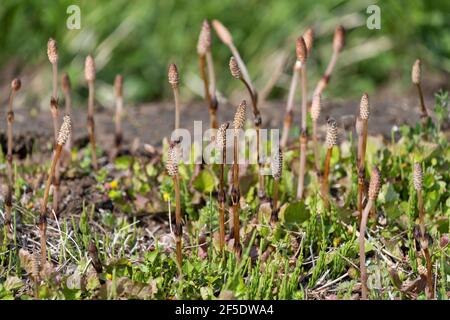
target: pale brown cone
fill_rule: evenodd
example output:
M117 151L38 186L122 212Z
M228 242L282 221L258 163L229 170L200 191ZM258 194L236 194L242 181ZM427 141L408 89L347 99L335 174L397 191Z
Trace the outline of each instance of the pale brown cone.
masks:
M205 19L202 24L202 27L199 36L197 47L197 53L201 56L203 56L210 50L211 46L211 31L210 27L209 22Z
M416 162L415 164L414 162L413 181L414 187L416 191L421 191L423 187L423 173L421 163Z
M368 94L366 93L364 93L361 98L360 105L360 116L362 120L368 120L370 112L369 99Z
M335 122L334 118L330 118L327 120L327 124L326 143L328 148L331 148L337 144L338 134L338 130L336 120Z
M372 170L371 175L368 193L369 199L374 200L376 200L381 187L381 175L377 167L375 165Z
M421 60L419 59L417 59L414 64L412 68L412 73L411 75L413 84L417 84L416 85L420 84L421 80Z
M303 35L303 37L307 50L308 57L310 55L312 47L313 47L314 35L313 29L312 28L308 28Z
M168 70L168 81L171 85L174 88L178 87L179 81L179 74L177 68L178 67L174 64L170 64Z
M66 73L65 72L62 76L61 84L63 92L67 93L69 92L71 88L71 84L69 75Z
M177 149L178 145L174 143L172 143L169 147L168 151L168 155L167 159L166 168L167 171L170 176L174 176L178 174L178 151Z
M96 77L96 68L94 58L90 55L88 55L85 60L85 77L86 81L94 81Z
M71 133L72 123L70 117L67 115L66 114L63 118L63 122L60 129L57 140L57 144L61 145L62 146L66 143L69 138Z
M244 125L246 117L246 109L247 105L246 100L242 100L242 101L238 107L236 112L235 115L233 123L233 128L236 130L242 129Z
M302 62L303 65L306 61L307 57L307 48L304 40L303 37L299 37L296 42L296 50L297 60L301 62Z
M230 71L233 77L238 80L242 78L242 74L239 66L235 58L233 56L230 58L229 65Z
M217 132L216 139L216 146L222 149L226 147L226 136L227 130L229 127L230 122L226 122L226 123L221 124Z
M116 75L114 83L115 93L116 96L118 97L122 97L123 95L123 76L119 74L117 75Z
M11 88L13 91L17 91L20 90L21 86L21 80L17 78L16 78L12 80L11 84Z
M58 54L57 45L56 41L52 38L51 37L48 41L47 46L47 53L49 61L53 64L57 63L58 61Z
M340 25L336 27L333 40L333 50L336 52L340 52L343 48L345 44L345 30L343 26L341 25Z
M273 178L279 180L281 177L282 173L283 159L283 155L281 150L279 148L278 152L273 155L271 161L271 169Z
M233 43L232 37L230 33L226 27L219 21L217 20L213 20L212 23L214 30L215 28L216 33L223 43L229 45Z
M319 93L318 95L314 95L312 99L311 112L311 118L315 121L317 121L320 115L321 109L321 96Z

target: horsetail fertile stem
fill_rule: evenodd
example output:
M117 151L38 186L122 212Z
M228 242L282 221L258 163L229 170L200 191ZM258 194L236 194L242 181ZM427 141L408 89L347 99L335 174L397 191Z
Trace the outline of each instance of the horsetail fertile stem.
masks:
M44 197L41 205L39 225L41 242L41 266L44 266L46 259L47 254L46 249L46 239L47 217L47 206L49 193L51 184L54 177L56 167L59 160L63 145L66 143L71 133L71 118L66 115L63 120L56 142L55 150L50 169L44 192Z
M182 273L182 239L183 229L181 211L180 188L179 174L178 167L178 141L173 141L170 145L168 151L168 157L166 167L168 174L172 177L174 185L175 193L176 209L175 224L174 233L176 244L176 253L178 266L180 276Z
M314 155L316 170L317 173L320 174L320 152L319 148L317 135L318 127L318 120L320 116L321 108L321 97L319 94L318 96L314 96L312 99L311 111L312 125L312 137L313 143Z
M300 164L298 184L297 191L297 199L302 199L304 195L304 183L306 160L307 132L306 123L307 106L306 85L306 71L307 49L305 42L303 37L298 37L296 44L296 49L297 59L301 64L301 83L302 93L301 116L301 123L300 146Z
M180 120L180 113L179 82L179 75L177 67L175 64L170 64L168 68L168 81L172 88L174 96L175 104L175 130L179 128Z
M363 212L359 232L359 247L360 265L361 287L361 299L366 300L368 297L367 276L367 272L365 264L366 261L365 256L365 234L368 216L378 196L379 191L381 187L381 176L379 171L377 167L373 167L371 175L369 188L368 193L368 197L369 199Z
M53 209L55 213L55 215L58 215L59 188L60 174L60 165L58 161L56 164L54 176L53 187L54 185L53 194ZM56 146L57 141L58 137L59 119L59 110L58 101L56 98L52 97L50 103L52 117L53 121L54 133L54 145Z
M325 160L325 164L324 171L322 179L322 196L324 200L325 206L328 207L329 201L328 202L329 196L329 183L328 183L330 167L330 163L333 147L337 145L338 134L337 125L336 121L332 118L329 118L327 122L327 128L326 139L327 151Z
M204 20L202 26L198 41L197 47L197 51L199 58L200 70L200 74L204 84L205 97L207 104L208 102L210 117L210 128L217 129L218 125L216 112L217 113L218 102L215 93L215 75L211 51L211 31L209 23L207 20ZM208 76L207 74L207 70L208 68Z
M8 231L12 231L12 198L14 185L13 170L13 126L14 118L13 103L15 95L19 91L21 87L21 83L20 79L15 78L11 83L11 88L8 107L7 120L7 164L8 186L7 193L5 199L5 228L8 228Z
M72 106L71 87L71 83L69 75L65 72L62 77L61 85L64 96L65 104L65 114L69 116L70 117L72 117ZM71 134L65 146L68 151L71 151L73 138Z
M52 38L51 37L48 41L47 46L47 52L48 58L51 64L52 64L53 78L53 86L52 97L57 100L58 90L58 54L57 45L56 41Z
M123 79L122 75L116 75L114 84L115 98L115 146L116 150L115 155L117 155L121 145L123 138L122 126L123 106Z
M365 158L367 142L368 122L370 111L369 98L367 93L364 93L361 99L360 104L360 112L357 118L356 123L356 130L358 138L357 163L358 185L358 199L357 197L358 205L358 215L359 224L361 221L362 214L363 208L363 198L365 174Z
M253 85L246 66L233 42L231 34L227 28L218 20L212 20L212 24L219 38L230 50L232 54L235 58L242 72L242 76L250 87L252 94L255 98L257 95L256 91Z
M254 119L254 123L256 130L257 157L258 165L258 176L259 180L258 189L258 196L261 200L265 197L264 178L262 174L262 164L260 156L260 131L262 120L259 109L257 107L257 97L256 93L252 88L250 84L244 77L239 64L235 57L232 56L229 63L230 71L232 75L235 79L240 80L246 87L252 100L253 111Z
M302 67L302 63L297 59L294 65L293 69L293 73L289 90L286 108L286 111L284 119L283 129L280 146L283 150L286 146L288 141L289 131L292 124L293 109L295 97L296 89L297 91L298 80ZM303 36L308 56L312 48L314 36L313 31L310 27L304 34Z
M297 90L298 80L302 64L297 60L293 67L293 71L286 107L286 111L284 119L283 130L280 144L283 149L286 147L288 141L289 131L292 124L293 112L294 103L296 91Z
M427 286L426 295L428 299L433 299L434 297L433 281L432 270L432 263L428 245L428 238L426 234L425 223L425 214L423 202L423 175L421 163L415 163L414 166L413 177L413 181L414 187L417 193L418 200L419 216L420 239L419 243L424 255L426 260L427 278Z
M313 95L321 94L328 84L332 73L334 69L339 55L343 48L345 44L345 29L340 25L336 27L333 40L333 51L332 56L326 69L324 74L317 84L314 90Z
M278 193L279 181L281 178L282 174L283 158L283 154L280 148L277 153L274 154L272 158L271 165L272 176L274 180L273 191L273 197L272 210L270 220L271 225L274 227L278 220Z
M262 165L260 139L260 131L262 120L260 112L257 105L258 99L258 95L249 75L247 68L238 51L233 42L231 34L227 28L218 20L213 20L212 24L219 38L230 50L234 61L233 63L239 71L239 78L246 86L251 96L254 119L254 123L256 130L257 157L258 167L258 197L262 200L265 196L264 177L262 174ZM232 61L230 59L230 70ZM235 78L238 78L234 75Z
M220 151L222 158L220 164L220 180L218 196L219 210L219 243L220 251L223 251L225 242L225 205L226 199L224 179L224 174L226 159L226 147L227 143L226 136L230 123L226 122L219 127L216 138L216 142L217 146Z
M412 75L411 73L412 82L417 88L420 101L420 103L421 117L423 122L427 122L425 121L430 118L426 107L424 101L423 93L421 83L422 72L421 67L421 60L417 59L414 64L412 68Z
M244 99L238 107L233 121L234 137L233 169L233 184L231 190L231 199L233 211L233 225L234 247L235 253L237 258L239 258L241 254L242 250L240 243L240 232L239 209L239 200L240 196L239 179L239 171L238 154L239 150L238 145L239 132L243 127L245 122L246 116L246 110L247 104Z
M88 55L85 61L85 78L88 83L89 90L88 109L88 115L87 119L88 125L88 129L91 147L92 159L92 165L95 172L98 168L97 157L96 152L95 129L94 111L95 93L95 83L96 73L95 62L92 56Z

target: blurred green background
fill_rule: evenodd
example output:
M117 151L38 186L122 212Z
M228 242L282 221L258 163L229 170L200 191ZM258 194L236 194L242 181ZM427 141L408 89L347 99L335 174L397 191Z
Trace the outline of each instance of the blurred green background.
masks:
M282 72L268 98L285 99L290 79L291 68L295 58L295 39L309 26L313 27L317 37L309 64L310 87L314 86L329 61L334 27L341 23L347 28L347 43L327 92L328 96L345 99L359 96L362 90L372 92L379 87L387 87L395 93L410 85L410 68L416 58L421 57L424 62L425 73L446 82L450 69L450 1L398 1L343 1L327 0L281 1L197 0L181 1L171 0L59 1L3 0L0 9L0 61L1 83L5 88L13 77L20 76L29 92L29 101L48 101L51 85L51 68L46 55L46 44L49 37L54 37L59 43L60 70L68 72L72 79L76 98L85 97L86 91L83 74L84 58L89 52L94 54L98 68L98 97L101 103L108 104L112 94L111 85L117 72L125 75L127 100L136 103L153 100L169 99L171 95L166 76L168 63L174 62L178 65L183 84L182 93L184 99L200 99L202 88L199 76L196 46L201 23L204 18L221 20L229 29L257 87L262 90L278 68ZM225 96L241 85L232 79L228 70L229 51L213 33L213 51L219 91ZM366 27L367 7L376 3L381 9L381 30L370 30ZM66 27L67 7L74 4L81 8L81 30L70 30Z

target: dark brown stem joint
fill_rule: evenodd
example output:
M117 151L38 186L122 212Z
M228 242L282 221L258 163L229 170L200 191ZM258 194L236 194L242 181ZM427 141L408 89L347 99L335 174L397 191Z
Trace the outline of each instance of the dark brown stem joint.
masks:
M182 230L183 228L182 223L176 223L175 226L174 231L174 235L177 237L181 237L182 235Z
M7 121L11 123L14 121L14 113L13 111L9 111L7 114Z

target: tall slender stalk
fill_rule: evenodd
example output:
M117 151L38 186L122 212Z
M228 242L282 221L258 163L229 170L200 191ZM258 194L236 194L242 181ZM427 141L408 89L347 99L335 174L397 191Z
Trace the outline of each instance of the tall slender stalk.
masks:
M421 83L422 71L421 64L421 60L417 59L414 64L412 68L412 75L411 73L412 83L417 87L420 103L420 107L422 123L425 124L428 119L430 118L427 109L425 105L422 88Z
M260 112L258 108L258 95L255 87L252 82L245 64L233 42L231 34L227 28L218 20L213 20L212 24L219 38L230 50L232 54L234 62L233 62L236 66L235 68L239 70L239 78L245 85L251 97L254 120L254 124L256 131L257 157L258 167L258 196L261 200L265 198L265 182L263 172L263 166L261 154L261 140L260 131L262 123L262 120ZM230 68L232 63L230 58Z
M292 119L295 96L296 91L299 77L301 73L302 63L297 59L296 63L294 64L290 87L289 89L285 115L284 120L282 136L280 145L283 150L286 146L288 141L289 131L292 124ZM312 49L314 37L313 29L309 28L304 32L303 37L308 57Z
M423 202L423 175L421 163L414 163L413 181L414 187L417 193L418 200L419 216L420 239L419 243L423 253L426 260L427 278L427 286L426 295L428 299L434 299L433 277L432 272L432 264L431 257L428 244L428 238L426 233L425 222L425 214Z
M381 187L381 177L380 173L375 166L372 170L370 182L369 189L368 193L369 199L363 212L359 232L359 248L360 264L361 286L361 299L365 301L368 297L367 276L365 250L365 234L368 216L372 208L375 204L379 191Z
M242 72L242 76L246 82L249 86L251 91L252 91L252 95L257 96L256 91L252 82L245 64L240 55L239 52L235 46L230 32L221 22L217 20L212 20L212 24L219 38L230 50L232 54L236 60L238 65Z
M258 181L259 179L258 188L258 197L261 199L265 198L264 176L262 174L262 162L260 150L261 147L260 132L262 121L261 115L259 110L257 106L257 93L252 87L251 83L246 80L242 72L242 70L238 61L234 56L232 56L229 63L230 71L232 75L235 79L240 80L245 86L251 98L252 102L254 119L254 123L256 130L257 157L258 167Z
M61 85L64 96L65 104L65 114L69 116L70 117L72 117L72 106L71 87L71 83L69 75L65 72L62 77ZM73 138L71 134L65 146L69 153L70 154L73 142Z
M48 58L51 64L52 64L53 80L53 86L52 97L55 99L59 98L58 97L58 52L57 45L56 41L52 38L51 37L48 41L47 46L47 52Z
M270 220L271 225L274 227L278 220L278 196L279 182L281 178L282 174L283 158L283 154L280 148L277 153L272 156L271 166L272 176L274 180L273 189L273 197L272 210Z
M179 270L179 274L182 275L182 243L183 227L181 211L180 188L179 178L178 163L178 142L176 141L170 144L168 151L168 157L166 165L166 169L169 175L172 177L175 191L176 210L174 234L176 243L176 250L177 262Z
M336 27L333 40L333 52L331 58L327 67L323 75L317 84L313 92L313 96L317 95L321 95L324 90L327 86L329 82L332 73L334 69L337 62L338 57L343 48L345 44L345 29L340 25Z
M358 195L357 199L358 203L358 218L360 224L361 222L363 207L363 195L364 191L365 171L365 158L367 142L368 126L368 121L370 113L369 97L367 93L364 93L361 99L360 106L360 112L357 118L356 123L356 128L358 139L357 162L358 186Z
M240 232L239 209L239 200L240 196L239 179L239 132L243 127L245 122L246 116L246 110L247 104L244 99L238 107L233 121L234 137L233 170L233 184L231 190L231 198L233 214L233 226L234 248L235 253L237 258L240 258L242 252L242 248L240 242Z
M88 105L88 115L87 119L89 136L91 146L92 160L92 165L95 172L98 168L98 165L96 151L95 128L94 112L95 94L95 86L96 70L94 58L90 55L87 55L85 62L85 78L88 83L89 92Z
M329 179L330 163L333 147L337 144L338 136L337 123L333 118L329 118L327 122L327 131L326 140L327 150L325 162L324 171L322 178L322 196L326 207L330 206L329 205Z
M285 149L288 141L289 133L292 124L294 103L297 86L302 64L297 60L295 64L294 64L290 87L288 94L288 97L286 107L286 111L284 119L283 130L280 144L283 150Z
M58 217L59 188L60 180L60 165L57 161L54 176L53 187L54 185L53 192L53 210ZM54 131L54 145L56 145L58 137L59 119L59 113L58 100L52 97L50 102Z
M47 53L49 61L52 65L53 77L53 84L52 95L50 103L52 119L53 123L55 144L58 136L59 122L58 97L58 53L57 44L54 39L50 38L47 44ZM55 169L54 184L53 205L53 209L56 215L58 214L59 186L60 174L59 163L57 163Z
M179 75L177 67L175 64L170 64L168 70L168 81L172 88L174 96L175 104L175 130L180 128L180 107L179 86Z
M44 266L47 258L46 240L47 218L47 206L50 187L54 178L56 167L59 160L63 145L66 143L71 133L71 121L70 117L66 115L63 120L56 142L55 150L50 169L44 192L44 195L41 207L39 224L41 244L41 266Z
M302 93L301 116L301 123L300 146L300 163L298 184L297 191L297 199L302 199L304 195L304 182L306 162L307 131L306 121L307 109L307 94L306 71L307 49L305 42L302 36L297 39L296 46L297 60L301 62L301 85Z
M321 108L321 97L319 94L318 96L314 96L312 99L311 111L312 125L312 135L315 163L316 171L320 176L320 151L319 147L317 133L318 135L318 120L320 116Z
M7 228L8 232L12 232L12 199L14 191L13 161L13 126L14 118L13 103L15 95L19 91L21 87L21 83L20 79L15 78L11 83L11 89L9 98L7 118L7 166L8 186L7 193L5 199L5 228Z
M224 175L226 160L226 153L227 141L226 137L227 133L230 123L226 122L220 126L217 133L216 142L217 146L221 151L221 155L222 157L220 165L220 180L218 196L219 212L219 243L220 251L223 251L225 243L225 205L226 199L225 190Z
M197 51L199 58L200 70L200 74L204 84L205 98L207 103L209 107L210 119L210 128L217 129L218 125L217 120L217 110L218 104L215 92L215 76L213 63L211 51L211 32L209 22L205 19L203 22L201 31L199 37L197 47Z
M114 157L118 154L122 143L123 137L122 123L123 111L123 78L121 74L116 75L114 84L115 92L115 106L116 104L115 113L115 148Z

